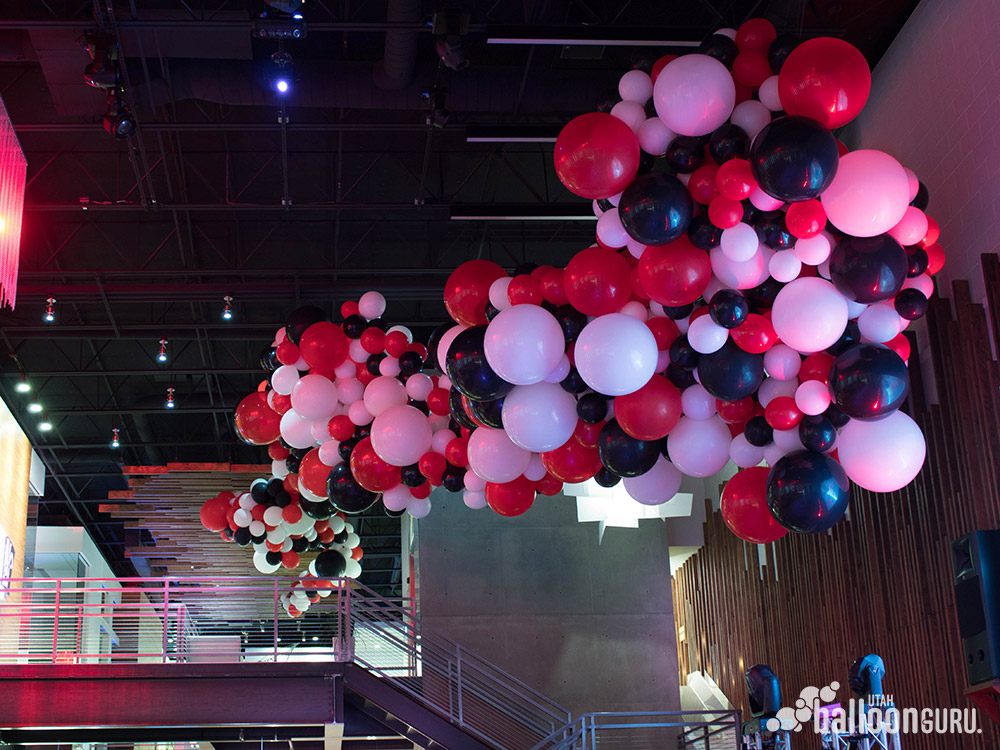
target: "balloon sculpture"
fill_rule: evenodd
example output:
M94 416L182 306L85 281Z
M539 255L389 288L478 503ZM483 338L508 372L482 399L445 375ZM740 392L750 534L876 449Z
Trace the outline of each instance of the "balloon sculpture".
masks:
M722 493L722 515L733 532L749 542L770 543L790 531L815 534L835 525L847 507L851 481L872 491L897 491L917 476L926 448L918 426L899 409L907 397L909 344L902 331L924 313L943 259L937 223L926 215L926 191L913 173L881 150L850 151L830 132L859 115L869 95L871 76L862 54L844 40L819 37L799 44L759 18L738 28L714 33L691 55L663 57L646 70L630 70L619 81L621 100L608 111L583 114L565 125L554 147L555 172L568 190L593 201L597 243L578 252L563 268L526 266L511 276L487 260L460 265L446 284L445 304L456 325L438 332L430 355L448 377L439 379L453 418L466 429L444 458L464 468L465 504L515 516L530 508L536 493L557 493L562 483L594 479L605 487L621 481L631 497L644 504L664 504L678 491L683 476L708 477L732 462L741 468ZM372 434L375 454L397 466L416 455L388 455ZM415 425L412 444L426 448L428 431ZM437 460L430 452L418 460L421 469Z

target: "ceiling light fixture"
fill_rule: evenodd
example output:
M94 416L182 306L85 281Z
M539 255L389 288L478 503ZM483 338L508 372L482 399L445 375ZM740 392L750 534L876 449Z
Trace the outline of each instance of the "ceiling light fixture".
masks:
M137 127L136 120L122 100L118 90L109 92L107 99L107 108L103 120L103 126L106 131L117 139L122 140L129 138L135 134Z
M233 316L232 310L232 306L233 298L227 294L224 298L225 303L223 312L221 317L225 320L230 320Z
M54 306L56 299L52 297L48 297L46 301L47 305L45 314L43 319L47 322L53 322L55 318L54 315Z
M52 423L45 418L38 424L38 429L43 432L52 431L53 427Z
M469 29L470 14L467 10L448 9L434 13L432 20L432 32L435 36L435 49L442 64L450 69L458 71L465 70L470 64L463 45L463 39Z
M159 341L160 347L159 352L157 358L158 361L162 363L167 361L166 346L168 342L166 339L162 339Z
M42 406L37 400L33 400L28 406L28 411L31 413L40 413L44 410Z
M285 95L291 91L294 78L294 66L291 55L280 48L279 51L274 53L271 58L272 63L274 67L271 72L270 79L270 88L280 95Z
M175 405L174 400L174 396L175 390L173 386L167 388L167 399L165 404L165 408L173 409Z
M31 384L27 380L26 373L22 373L20 381L16 384L16 390L21 393L26 393L31 391Z
M119 428L113 428L113 438L111 442L111 448L120 448L119 435Z

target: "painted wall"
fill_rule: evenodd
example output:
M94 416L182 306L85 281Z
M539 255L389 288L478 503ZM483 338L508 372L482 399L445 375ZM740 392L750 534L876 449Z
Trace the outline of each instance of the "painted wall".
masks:
M577 523L575 503L566 497L538 497L532 509L519 518L503 518L489 510L469 511L459 497L439 490L433 495L434 511L419 523L420 601L424 621L574 712L624 710L670 710L680 708L676 650L666 525L659 521L643 521L638 529L608 528L599 546L597 525Z

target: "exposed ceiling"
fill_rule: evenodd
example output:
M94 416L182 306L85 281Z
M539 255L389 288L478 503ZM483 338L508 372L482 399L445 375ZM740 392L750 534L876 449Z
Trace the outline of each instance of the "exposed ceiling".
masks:
M468 142L476 126L532 125L554 127L612 97L622 71L672 50L669 46L601 46L486 43L497 36L642 38L694 43L721 26L734 26L754 15L769 17L782 32L844 35L875 64L917 2L913 0L773 0L627 1L470 0L470 29L462 41L471 65L460 72L439 65L430 20L451 2L310 0L302 8L308 35L282 43L294 60L295 80L284 101L267 87L267 71L278 41L253 37L254 22L268 7L262 2L159 0L52 1L7 4L0 20L0 89L28 160L28 184L17 311L0 313L0 335L9 354L0 368L0 394L15 411L50 471L40 517L86 524L118 573L135 573L124 552L137 533L98 509L110 490L126 489L120 465L162 465L170 461L261 463L264 451L240 444L229 423L233 407L261 381L258 358L291 309L305 301L331 309L373 287L389 297L387 321L409 325L424 336L445 318L440 289L450 270L466 259L486 256L511 269L525 261L560 264L593 239L593 223L579 220L456 220L454 215L583 215L589 207L562 188L552 171L550 143ZM106 98L82 79L90 57L77 40L98 29L118 39L126 92L139 126L135 136L117 141L101 127ZM14 384L26 372L55 429L43 434ZM435 103L451 115L443 129L427 125L434 85L448 92ZM233 320L220 317L226 294L234 298ZM48 297L56 298L52 323L41 320ZM168 362L157 362L160 339L167 339ZM175 389L176 409L164 409L168 386ZM390 581L368 577L366 583L392 590ZM108 446L117 426L122 448Z

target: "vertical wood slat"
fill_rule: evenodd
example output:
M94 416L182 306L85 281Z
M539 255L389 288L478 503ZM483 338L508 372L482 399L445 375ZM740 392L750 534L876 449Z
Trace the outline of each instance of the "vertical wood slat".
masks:
M839 701L851 698L846 678L851 661L868 652L878 653L886 662L885 688L899 707L971 707L964 696L967 681L955 609L950 543L975 528L1000 528L1000 370L992 352L1000 350L1000 258L991 254L982 256L988 308L972 302L967 283L954 284L953 301L933 299L928 319L931 358L940 403L926 405L923 398L912 398L910 406L927 439L928 459L916 480L901 491L881 495L853 487L850 514L827 535L788 535L770 547L764 577L758 575L756 548L737 539L710 506L705 529L705 546L674 574L675 613L686 637L678 650L682 681L691 670L707 671L737 708L748 712L742 671L756 663L768 663L781 679L785 705L792 704L802 688L840 682ZM908 735L902 740L907 750L993 750L1000 746L1000 726L987 724L979 735ZM793 749L817 746L811 731L792 735Z

